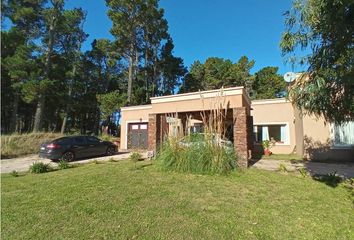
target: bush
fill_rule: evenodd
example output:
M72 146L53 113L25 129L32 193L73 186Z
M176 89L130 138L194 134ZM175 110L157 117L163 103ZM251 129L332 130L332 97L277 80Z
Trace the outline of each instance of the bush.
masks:
M133 152L130 156L130 160L133 162L137 162L142 158L141 154L137 152Z
M60 162L59 160L58 167L59 169L64 170L62 169L67 169L71 167L67 161L61 160Z
M49 172L51 169L49 165L50 164L45 164L42 162L34 162L30 167L30 169L29 169L31 173L35 173L36 174Z
M233 148L227 148L213 143L213 142L201 140L196 142L194 140L192 145L188 141L183 144L177 139L170 139L164 143L157 155L156 158L157 163L161 166L163 170L173 170L181 172L186 172L204 174L225 174L229 173L236 168L237 158Z
M14 170L9 174L14 177L18 177L19 175L17 171L15 170Z
M39 152L39 148L41 144L45 142L50 141L63 136L62 134L56 133L31 133L27 134L23 134L1 135L1 159L7 158L11 158L20 156L28 154L34 154Z

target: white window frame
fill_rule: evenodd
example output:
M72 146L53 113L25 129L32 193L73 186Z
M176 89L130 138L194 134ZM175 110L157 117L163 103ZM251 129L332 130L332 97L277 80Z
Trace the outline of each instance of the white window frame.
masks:
M257 126L262 126L279 125L285 125L285 131L287 135L287 141L283 143L279 143L277 142L276 141L275 146L290 146L290 129L289 122L258 122L253 124L253 129ZM257 142L256 141L256 140L254 141L256 145L261 145L261 143ZM254 133L254 130L253 131Z
M335 135L334 131L335 131L334 129L335 123L330 123L330 137L331 147L329 148L334 149L352 149L354 148L354 144L341 144L337 145L335 142Z

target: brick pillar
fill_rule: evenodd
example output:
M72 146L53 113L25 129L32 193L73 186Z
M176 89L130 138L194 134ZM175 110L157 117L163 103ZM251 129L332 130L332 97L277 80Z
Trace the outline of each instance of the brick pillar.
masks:
M240 108L235 108L233 109L234 131L234 144L235 150L238 156L238 163L241 168L247 168L248 166L248 160L250 156L251 147L250 144L252 137L253 136L249 134L252 127L250 125L253 121L254 120L251 121L249 117L248 111L246 107L238 107Z
M149 114L148 131L148 150L151 151L156 151L157 139L157 115L155 114Z

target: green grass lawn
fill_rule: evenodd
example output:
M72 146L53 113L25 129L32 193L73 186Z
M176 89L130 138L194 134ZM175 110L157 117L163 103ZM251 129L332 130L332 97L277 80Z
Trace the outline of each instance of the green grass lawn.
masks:
M139 162L140 169L134 171L132 162L122 161L99 164L90 164L74 168L37 175L29 174L18 177L2 174L1 209L2 239L216 239L354 239L354 209L349 190L340 185L334 188L330 187L323 183L307 178L251 169L226 176L214 176L161 172L148 162Z
M303 158L295 154L273 154L269 156L263 155L256 155L255 158L258 159L263 159L280 160L291 160L302 161L303 159Z

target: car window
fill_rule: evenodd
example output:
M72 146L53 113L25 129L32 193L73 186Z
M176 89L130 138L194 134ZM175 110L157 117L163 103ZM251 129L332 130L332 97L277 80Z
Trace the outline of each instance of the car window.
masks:
M98 143L101 141L97 138L92 136L88 136L87 139L88 142L91 143Z
M56 144L70 144L71 143L71 139L66 137L62 138L60 138L54 141Z
M75 137L74 140L75 143L78 144L85 144L86 140L85 142L85 137Z

